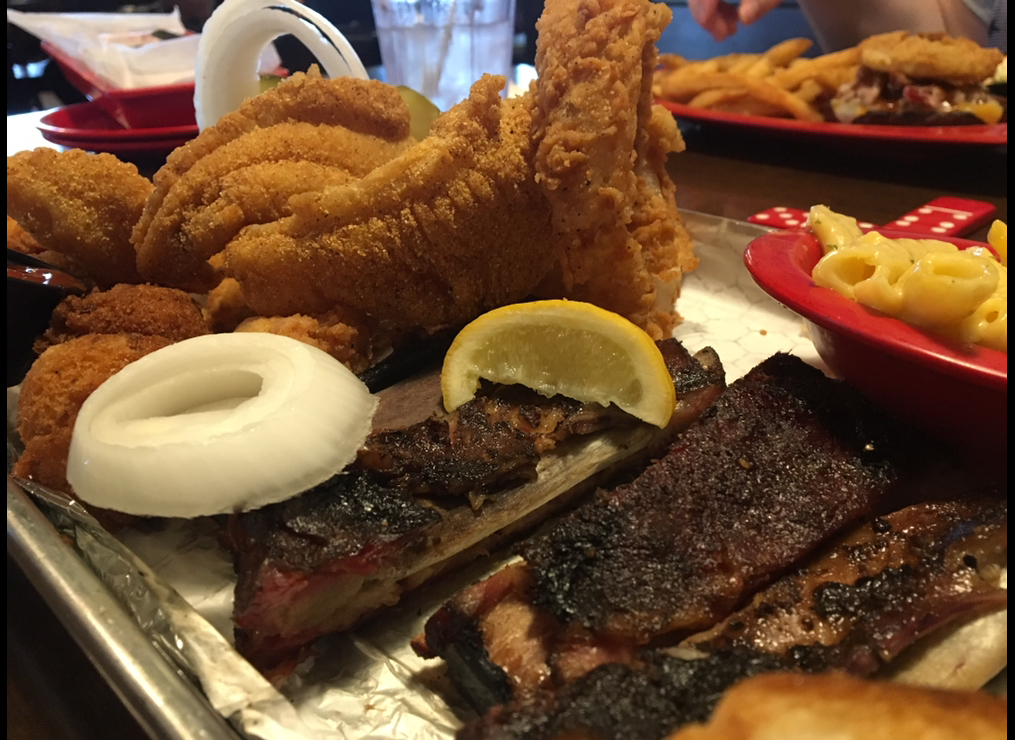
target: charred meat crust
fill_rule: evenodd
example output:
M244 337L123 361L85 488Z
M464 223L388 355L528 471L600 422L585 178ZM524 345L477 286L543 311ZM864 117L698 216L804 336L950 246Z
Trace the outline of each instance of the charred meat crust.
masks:
M674 339L658 343L678 387L678 407L669 429L641 432L642 425L615 410L503 388L476 399L454 413L435 417L400 431L378 431L370 437L356 463L345 472L289 501L231 517L227 529L227 545L234 551L238 578L234 611L239 649L263 670L287 658L318 636L348 627L377 608L396 602L403 591L437 572L437 562L446 562L519 519L524 521L546 503L512 496L518 482L532 480L545 453L577 436L585 438L597 431L631 429L629 443L616 448L614 464L627 454L633 460L655 451L696 416L722 391L723 370L711 350L701 353L703 364L691 357ZM553 498L580 483L574 480L554 493L548 483L538 495Z
M466 726L457 736L459 740L602 740L660 740L682 725L707 719L712 708L727 688L741 678L782 668L784 661L775 656L750 653L712 655L700 660L686 660L670 656L661 650L644 653L636 664L615 663L603 665L556 692L540 694L531 704L509 708L497 707L478 721Z
M603 493L518 548L524 560L466 589L436 612L415 645L422 656L455 654L450 675L469 675L460 687L480 709L508 683L514 700L529 700L539 692L564 684L604 663L631 661L640 645L675 642L726 617L760 587L790 569L837 533L893 501L897 481L922 457L924 440L873 411L852 389L789 356L775 355L735 384L672 445L669 452L630 483ZM482 676L496 675L497 665L502 671L495 691L486 693L469 688ZM482 651L457 639L469 623L483 638Z
M540 455L571 436L589 434L608 427L638 423L622 412L557 396L549 399L517 387L499 388L462 406L459 411L425 420L406 429L377 431L366 440L356 462L346 471L292 499L232 517L229 530L229 544L236 552L252 551L288 569L308 571L320 568L335 558L348 556L379 544L383 546L440 520L440 513L431 500L442 496L490 494L535 477ZM694 358L674 339L658 343L678 392L678 411L691 412L699 391L721 387L723 370L711 349L700 352L704 365Z
M686 640L676 649L642 650L628 662L602 665L555 691L540 691L529 701L496 708L458 734L464 740L547 740L577 737L601 740L660 740L684 724L704 721L725 690L744 677L776 670L819 672L836 669L863 676L876 673L905 647L953 619L967 617L1006 605L1006 590L998 586L999 565L1006 563L1006 503L998 498L922 503L860 525L798 570L758 593L752 603L709 631Z
M1007 502L1000 497L919 503L861 525L803 567L759 592L750 604L705 633L694 636L684 643L700 651L754 650L783 655L795 652L794 665L805 659L809 670L838 668L860 675L873 674L918 639L957 619L1005 606L1008 592L997 584L1001 569L1007 562Z
M632 418L615 407L586 404L560 396L545 399L520 386L486 386L482 395L453 413L434 417L404 429L375 432L368 438L352 471L366 471L387 481L388 486L410 495L428 497L467 496L475 508L480 508L484 496L535 478L539 458L568 438L636 424ZM710 347L693 359L679 343L672 339L658 343L678 394L678 414L689 403L687 398L704 388L722 386L722 367Z
M384 486L371 475L365 473L359 475L335 476L296 498L230 518L229 541L241 557L257 561L266 560L284 564L285 568L296 571L311 571L328 562L357 555L368 549L375 550L392 546L440 520L439 512L424 506L409 496ZM237 604L245 604L250 596L242 589L256 585L240 579L236 596ZM244 572L247 564L243 561L239 569Z
M776 355L733 385L674 445L669 452L632 483L601 495L594 504L575 511L546 534L525 544L520 551L533 573L535 601L563 623L644 642L666 631L704 628L729 613L744 597L822 542L869 511L891 488L910 452L903 435L893 435L889 425L845 384L828 380L819 371L788 355Z

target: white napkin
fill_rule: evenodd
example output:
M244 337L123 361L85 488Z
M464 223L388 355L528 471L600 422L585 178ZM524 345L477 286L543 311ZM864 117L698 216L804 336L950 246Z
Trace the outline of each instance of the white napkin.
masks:
M166 14L120 13L29 13L8 9L7 16L8 21L55 47L107 81L111 89L130 89L165 86L193 81L199 34L187 34L177 10ZM261 54L259 69L263 72L270 72L280 65L280 60L273 45L269 44ZM144 36L158 30L181 34L179 38L144 43Z

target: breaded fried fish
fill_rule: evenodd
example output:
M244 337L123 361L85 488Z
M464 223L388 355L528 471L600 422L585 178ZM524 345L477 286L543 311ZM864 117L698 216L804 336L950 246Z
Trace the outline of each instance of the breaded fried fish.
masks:
M60 152L46 147L17 153L7 159L7 212L45 248L66 255L102 288L119 283L142 283L137 270L135 253L130 241L131 230L140 216L152 187L149 181L139 174L135 166L106 153L93 154L77 149Z
M352 308L393 326L434 328L469 320L485 310L527 297L557 257L559 240L551 233L549 204L533 176L527 99L500 100L503 78L486 76L473 86L470 97L434 121L428 136L395 159L351 183L293 197L288 203L293 215L270 224L247 227L226 249L227 264L251 307L262 315L320 314L337 305Z
M642 0L563 0L548 4L538 23L533 137L538 145L535 161L536 174L553 208L553 223L566 247L561 260L540 288L541 295L589 301L628 317L656 338L668 336L677 320L674 308L682 274L696 266L690 239L682 227L673 197L674 187L665 168L667 155L685 148L672 116L653 105L652 78L657 59L655 43L672 15L665 5Z
M207 291L223 278L208 262L246 225L269 222L288 214L287 201L291 195L317 190L361 176L398 155L410 145L409 112L396 89L377 82L350 78L324 79L314 70L306 74L298 73L262 95L253 98L169 156L166 165L154 176L155 188L131 236L137 250L138 269L147 280L188 290Z

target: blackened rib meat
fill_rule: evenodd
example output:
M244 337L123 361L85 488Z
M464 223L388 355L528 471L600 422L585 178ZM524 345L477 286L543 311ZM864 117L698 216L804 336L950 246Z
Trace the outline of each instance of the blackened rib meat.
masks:
M815 672L838 668L860 676L871 675L910 644L947 623L1006 606L1006 590L998 586L999 567L1006 563L1006 503L997 498L918 504L861 525L804 566L760 592L751 604L708 632L688 638L677 650L659 649L641 651L625 663L604 664L555 692L539 692L531 701L494 710L461 731L460 740L550 740L579 737L589 740L660 740L686 723L704 721L725 690L742 678L774 670ZM704 657L687 659L687 652L705 653Z
M861 676L877 671L915 641L955 619L1006 606L1006 590L998 586L999 571L1007 563L1007 507L1005 499L978 499L917 504L860 526L804 568L786 576L757 594L750 604L705 633L690 637L683 645L707 652L746 650L793 656L794 665L805 661L809 669L840 668Z
M366 470L404 493L416 496L465 495L479 508L485 495L535 478L538 459L567 439L634 424L630 416L613 406L605 408L597 404L586 404L561 396L545 399L518 385L486 388L488 392L450 414L432 417L407 428L373 433L363 446L353 470ZM696 418L703 408L701 390L708 387L716 391L722 384L721 364L711 349L704 350L694 361L675 339L658 343L678 393L677 419Z
M568 515L545 534L520 546L524 562L469 588L438 611L427 623L424 640L415 643L421 655L446 657L452 677L480 708L509 698L524 699L550 687L569 682L601 664L630 661L639 647L661 637L681 636L714 625L766 583L881 503L916 457L921 440L900 431L844 384L828 379L796 358L777 354L736 383L657 461L633 482L606 493Z
M518 385L494 388L491 393L463 406L453 414L428 419L403 430L379 431L368 438L353 470L368 471L387 485L412 496L467 496L475 508L479 508L487 495L535 478L539 458L564 440L613 428L632 425L630 417L614 407L604 408L596 404L585 404L560 396L535 402L532 392Z
M375 431L353 468L294 499L230 518L227 539L235 554L238 579L234 610L237 647L254 665L266 670L292 658L304 646L321 635L345 629L382 606L395 603L402 593L464 558L471 547L531 523L543 509L591 487L620 463L657 453L721 393L723 370L711 349L698 354L702 362L691 357L674 339L659 344L678 389L678 408L667 430L650 427L609 409L509 390L474 400L455 413L417 423L401 431Z
M564 623L578 623L598 633L645 641L665 632L706 627L730 612L742 598L841 529L865 514L891 489L905 460L905 438L891 437L882 416L873 412L845 385L827 380L820 372L787 355L778 355L761 364L728 390L699 423L687 431L666 456L631 484L602 495L594 506L580 508L545 536L526 544L520 551L532 570L537 603Z
M765 655L720 655L698 660L682 660L659 650L644 653L636 663L615 663L605 664L554 693L540 694L529 704L499 708L462 729L457 736L458 740L662 740L675 729L689 722L706 719L715 703L732 683L744 677L782 668L779 658Z

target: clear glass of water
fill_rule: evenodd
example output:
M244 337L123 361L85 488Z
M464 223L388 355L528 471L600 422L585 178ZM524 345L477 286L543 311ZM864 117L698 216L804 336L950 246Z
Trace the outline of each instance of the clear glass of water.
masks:
M445 110L467 97L470 85L485 73L503 75L510 80L514 20L515 0L372 0L385 78L390 84L406 86L426 96L440 109Z

